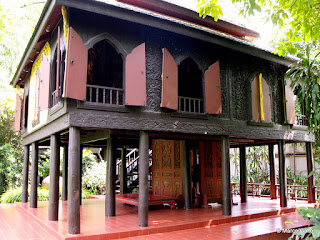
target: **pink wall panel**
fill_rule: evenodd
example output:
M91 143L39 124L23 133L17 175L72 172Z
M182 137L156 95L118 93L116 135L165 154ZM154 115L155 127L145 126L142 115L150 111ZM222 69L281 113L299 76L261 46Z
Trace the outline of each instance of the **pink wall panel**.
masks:
M146 106L146 70L145 47L145 43L144 43L134 48L130 54L128 54L126 58L125 73L125 104L135 106Z
M50 74L50 63L45 54L42 54L41 59L40 78L40 88L39 105L40 111L48 109L49 105L49 94Z
M294 94L292 88L288 85L286 85L285 88L285 93L286 107L286 122L289 124L294 124L295 122L295 109Z

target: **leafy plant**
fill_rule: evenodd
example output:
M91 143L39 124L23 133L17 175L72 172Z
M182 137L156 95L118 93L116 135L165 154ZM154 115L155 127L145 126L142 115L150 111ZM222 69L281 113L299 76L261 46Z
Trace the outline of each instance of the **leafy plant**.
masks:
M91 162L89 166L87 168L83 176L83 183L84 187L90 191L90 193L99 195L104 193L105 191L106 177L106 164L103 160L99 162Z

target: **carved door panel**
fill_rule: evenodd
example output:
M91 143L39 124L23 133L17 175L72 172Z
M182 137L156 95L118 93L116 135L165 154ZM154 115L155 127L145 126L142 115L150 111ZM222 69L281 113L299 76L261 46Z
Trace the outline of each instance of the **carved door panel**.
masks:
M181 149L182 145L181 141L177 140L166 140L159 139L155 140L152 140L153 158L152 172L153 174L152 182L153 190L153 194L159 196L168 197L172 197L174 198L183 193L182 176L182 153Z
M221 148L221 144L217 142L207 141L200 141L199 144L200 169L201 175L201 194L205 194L207 198L207 203L214 202L222 202L222 183Z

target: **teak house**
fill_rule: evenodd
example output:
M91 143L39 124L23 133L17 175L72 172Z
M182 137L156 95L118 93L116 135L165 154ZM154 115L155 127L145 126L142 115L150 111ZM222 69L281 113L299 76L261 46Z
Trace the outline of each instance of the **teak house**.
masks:
M152 200L172 203L175 208L175 202L186 209L214 202L222 203L224 215L231 215L230 168L229 147L239 147L241 155L241 201L246 202L246 177L245 146L268 145L270 153L271 193L275 196L275 171L273 163L273 146L279 145L281 206L286 206L286 183L283 148L285 142L305 142L307 146L307 156L308 171L312 171L312 157L311 144L315 136L304 127L296 124L293 93L285 79L285 71L293 59L280 57L264 49L255 46L245 39L258 37L257 32L223 21L214 22L210 17L202 19L195 12L162 1L150 0L48 0L42 14L11 83L14 87L19 86L25 91L17 98L16 127L22 134L25 152L23 176L23 202L28 202L28 174L30 145L32 150L32 164L30 202L32 208L37 208L38 146L45 145L51 147L49 220L58 221L58 190L60 146L63 146L68 157L63 162L63 201L68 200L68 221L70 234L80 233L81 175L80 167L82 147L101 147L105 149L104 157L107 161L105 216L115 216L115 191L117 150L130 147L139 148L139 197L135 203L139 207L139 226L148 226L148 205L153 204ZM127 166L123 164L120 173L121 193L127 193ZM309 177L309 201L314 202L313 178ZM129 193L121 201L130 199ZM124 153L121 161L126 163ZM149 170L153 178L150 182Z

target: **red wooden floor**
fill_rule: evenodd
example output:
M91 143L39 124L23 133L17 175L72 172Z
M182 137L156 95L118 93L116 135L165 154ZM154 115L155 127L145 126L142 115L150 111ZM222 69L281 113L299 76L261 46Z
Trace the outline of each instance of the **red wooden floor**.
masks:
M108 218L104 216L104 199L94 199L84 200L81 209L81 235L67 235L67 202L60 202L59 222L48 222L48 202L38 202L38 209L29 209L27 204L22 204L0 205L0 239L36 239L89 239L109 239L129 237L152 239L193 239L194 234L204 239L228 239L235 239L248 238L264 234L275 233L278 228L294 228L307 225L308 221L303 220L300 216L294 213L297 205L306 204L306 202L301 202L297 203L289 201L289 207L280 209L278 200L255 199L249 198L247 204L240 204L232 207L233 216L222 216L222 211L221 206L214 206L208 209L193 209L189 210L177 209L151 209L149 212L149 227L145 228L138 227L138 220L137 207L118 203L116 211L117 216ZM280 213L290 213L294 214L281 215ZM294 224L285 224L285 220ZM239 202L237 198L234 201Z

